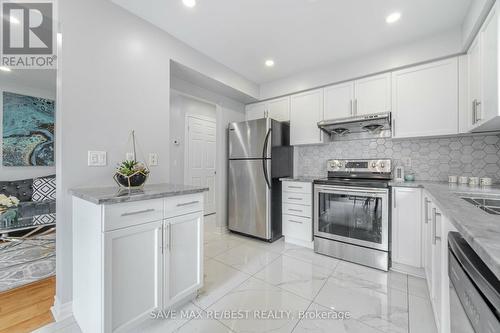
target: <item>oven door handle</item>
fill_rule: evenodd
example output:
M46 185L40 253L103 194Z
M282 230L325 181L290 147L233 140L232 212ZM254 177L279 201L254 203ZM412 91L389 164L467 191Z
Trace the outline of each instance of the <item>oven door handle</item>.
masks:
M346 194L353 193L357 194L361 193L366 194L388 194L388 189L383 189L377 190L365 188L340 187L326 186L316 186L315 189L318 192L324 193L339 194Z

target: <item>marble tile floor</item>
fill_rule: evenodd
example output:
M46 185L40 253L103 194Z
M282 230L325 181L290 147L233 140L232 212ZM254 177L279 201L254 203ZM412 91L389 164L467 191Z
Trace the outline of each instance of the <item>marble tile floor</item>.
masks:
M18 243L0 243L0 293L9 290L34 282L47 278L55 274L55 234L51 234L34 239L28 239Z
M186 313L199 312L198 318L191 319L180 316L167 320L150 320L133 330L133 332L323 332L358 332L362 333L401 332L407 333L436 331L425 280L393 272L387 273L316 254L311 250L288 244L281 240L271 244L233 234L218 233L216 229L210 226L211 221L209 217L205 231L205 253L204 287L196 299L182 308ZM71 317L64 323L56 323L41 329L37 333L53 332L64 333L81 332ZM221 316L235 310L232 316Z

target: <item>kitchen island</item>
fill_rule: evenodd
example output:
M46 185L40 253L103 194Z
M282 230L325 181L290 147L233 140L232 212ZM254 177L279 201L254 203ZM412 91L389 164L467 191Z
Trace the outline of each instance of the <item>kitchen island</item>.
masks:
M73 189L69 192L73 195L73 312L75 319L83 332L111 332L128 330L150 317L153 312L174 308L194 298L203 283L203 194L208 188L168 184L145 185L141 190L121 190L115 187Z

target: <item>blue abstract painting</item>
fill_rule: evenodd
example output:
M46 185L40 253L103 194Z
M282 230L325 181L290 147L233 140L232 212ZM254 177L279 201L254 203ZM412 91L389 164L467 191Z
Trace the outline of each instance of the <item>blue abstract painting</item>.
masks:
M54 166L54 117L55 103L53 100L7 92L3 92L3 166Z

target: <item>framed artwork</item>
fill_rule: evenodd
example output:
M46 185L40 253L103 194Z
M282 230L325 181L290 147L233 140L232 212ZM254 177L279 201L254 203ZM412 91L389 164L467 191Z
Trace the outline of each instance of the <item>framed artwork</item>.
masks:
M54 166L54 133L55 103L53 100L7 92L3 92L3 160L3 166Z

